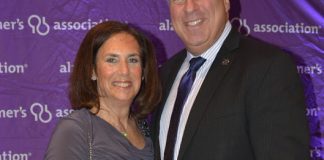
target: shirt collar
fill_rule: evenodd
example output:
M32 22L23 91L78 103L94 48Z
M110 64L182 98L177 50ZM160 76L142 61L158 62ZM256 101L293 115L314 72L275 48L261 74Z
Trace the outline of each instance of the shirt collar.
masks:
M232 27L231 23L228 21L227 21L223 31L221 35L213 45L203 53L200 56L204 58L208 61L213 61L215 58L220 48L224 42L226 38L229 34ZM193 54L188 51L187 52L186 60L184 60L190 62L188 61L192 58L197 57L199 56L194 56Z

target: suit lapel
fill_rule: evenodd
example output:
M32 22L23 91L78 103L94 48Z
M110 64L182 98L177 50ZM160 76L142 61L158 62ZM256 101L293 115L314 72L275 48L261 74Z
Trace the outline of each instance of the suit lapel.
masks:
M225 41L213 63L208 72L197 96L190 112L186 125L181 145L179 153L178 159L183 159L184 154L189 144L199 125L201 118L203 117L206 110L209 106L208 105L209 101L211 100L224 76L230 67L233 60L233 50L238 47L239 39L238 34L232 29L229 35ZM210 87L211 84L214 87Z

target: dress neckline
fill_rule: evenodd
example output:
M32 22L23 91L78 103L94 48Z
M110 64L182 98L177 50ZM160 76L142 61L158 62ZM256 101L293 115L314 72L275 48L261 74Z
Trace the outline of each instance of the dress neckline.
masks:
M113 126L108 122L104 120L100 117L94 114L89 111L89 112L91 115L91 117L94 117L98 122L103 124L104 125L105 125L118 135L118 137L122 140L127 142L127 144L128 144L134 148L139 151L143 151L146 147L148 147L147 141L147 137L141 133L143 135L144 141L144 146L143 148L139 148L132 144L127 138L128 137L126 137ZM139 129L141 130L140 127ZM137 124L138 126L138 123Z

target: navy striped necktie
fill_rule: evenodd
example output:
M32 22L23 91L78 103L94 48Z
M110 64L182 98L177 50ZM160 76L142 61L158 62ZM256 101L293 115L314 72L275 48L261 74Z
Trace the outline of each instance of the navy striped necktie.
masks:
M183 76L181 79L178 89L177 95L174 106L170 121L169 129L168 131L166 144L164 154L164 160L173 160L175 143L176 143L178 127L180 118L182 112L183 106L191 89L191 88L196 76L196 73L202 65L202 64L207 60L201 57L195 57L197 58L192 58L189 63L190 63L190 66L188 70Z

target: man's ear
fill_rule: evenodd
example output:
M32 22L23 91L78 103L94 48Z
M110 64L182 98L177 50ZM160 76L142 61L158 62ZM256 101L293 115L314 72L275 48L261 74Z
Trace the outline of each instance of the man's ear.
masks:
M229 12L230 8L230 0L224 0L224 6L226 11Z

